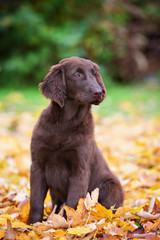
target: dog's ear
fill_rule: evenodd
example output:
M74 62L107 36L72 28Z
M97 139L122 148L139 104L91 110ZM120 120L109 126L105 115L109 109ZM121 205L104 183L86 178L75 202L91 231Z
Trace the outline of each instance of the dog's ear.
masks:
M48 98L57 103L61 108L65 105L64 104L66 96L66 88L65 77L65 73L64 68L62 64L59 64L52 66L49 73L46 76L43 82L39 84L39 87L42 92L43 95Z
M96 78L98 83L101 87L105 98L106 95L106 89L102 79L102 77L99 71L99 68L97 64L92 62L93 65L95 70L96 70Z

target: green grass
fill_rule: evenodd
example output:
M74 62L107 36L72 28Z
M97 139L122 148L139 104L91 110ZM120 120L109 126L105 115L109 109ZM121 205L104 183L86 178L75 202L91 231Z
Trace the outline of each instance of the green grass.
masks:
M103 116L120 112L124 114L141 115L149 116L156 115L160 115L160 89L156 89L150 88L146 86L138 85L125 86L119 85L121 86L112 87L112 88L108 90L108 92L106 100L101 104L101 108L100 112Z
M125 115L144 115L148 117L155 115L160 115L160 89L155 89L140 85L132 85L128 86L116 85L118 86L113 86L107 89L107 96L100 106L93 106L93 111L103 116L111 115L117 113L121 113ZM0 89L0 111L14 111L18 112L27 111L35 112L40 111L50 102L46 99L41 94L38 88L29 88L18 90L6 89Z

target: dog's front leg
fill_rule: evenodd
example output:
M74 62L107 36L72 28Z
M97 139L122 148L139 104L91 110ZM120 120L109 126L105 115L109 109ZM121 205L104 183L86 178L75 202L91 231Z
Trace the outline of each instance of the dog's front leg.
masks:
M87 191L88 191L89 179L89 171L88 171L85 169L84 169L78 173L74 176L71 176L69 180L69 186L67 200L66 205L75 209L76 209L78 202L80 198L86 197Z
M30 204L30 210L28 224L34 223L37 222L41 222L43 218L44 200L46 196L48 189L48 188L44 174L36 162L33 162L31 168L30 185L31 185Z

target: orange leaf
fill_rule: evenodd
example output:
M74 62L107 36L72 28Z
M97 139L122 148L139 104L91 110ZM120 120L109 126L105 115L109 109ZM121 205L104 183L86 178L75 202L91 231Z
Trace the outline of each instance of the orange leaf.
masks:
M71 221L72 222L72 226L83 225L81 224L85 223L88 217L88 213L84 203L85 199L83 198L82 197L79 201L78 205L76 210L73 209L67 206L64 206L64 208L66 211L68 221Z
M22 208L21 221L25 223L29 222L28 221L29 216L30 204L28 200L26 203Z
M158 230L157 229L159 226L160 228L160 219L158 219L153 223L149 221L146 223L145 222L145 226L144 226L146 231L149 231L147 232L152 231Z

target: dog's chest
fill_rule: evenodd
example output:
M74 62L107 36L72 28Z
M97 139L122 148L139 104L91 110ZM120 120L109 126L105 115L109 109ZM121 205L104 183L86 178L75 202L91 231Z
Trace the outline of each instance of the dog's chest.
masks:
M56 150L61 148L61 150L66 149L70 149L74 148L74 147L77 143L79 144L83 139L84 134L83 131L78 131L78 126L71 127L70 125L69 125L65 127L60 125L56 127L53 128L55 129L50 132L48 132L48 133L44 140L48 147L53 150Z
M50 189L51 188L53 192L54 190L55 195L59 196L63 196L66 195L68 189L69 179L69 174L70 176L68 169L66 169L62 164L62 166L59 164L55 164L51 163L53 164L46 164L45 172L47 183Z
M65 147L70 141L70 136L68 136L63 133L62 134L59 130L59 132L56 132L50 136L47 142L48 147L54 151L55 149L57 152L57 149Z
M46 151L46 157L45 170L45 174L47 181L48 186L54 190L54 192L56 192L60 194L66 192L68 188L69 180L70 177L74 175L75 175L78 170L79 164L77 151L74 149L69 149L65 150L57 149L57 151L52 151L48 150L48 154Z

